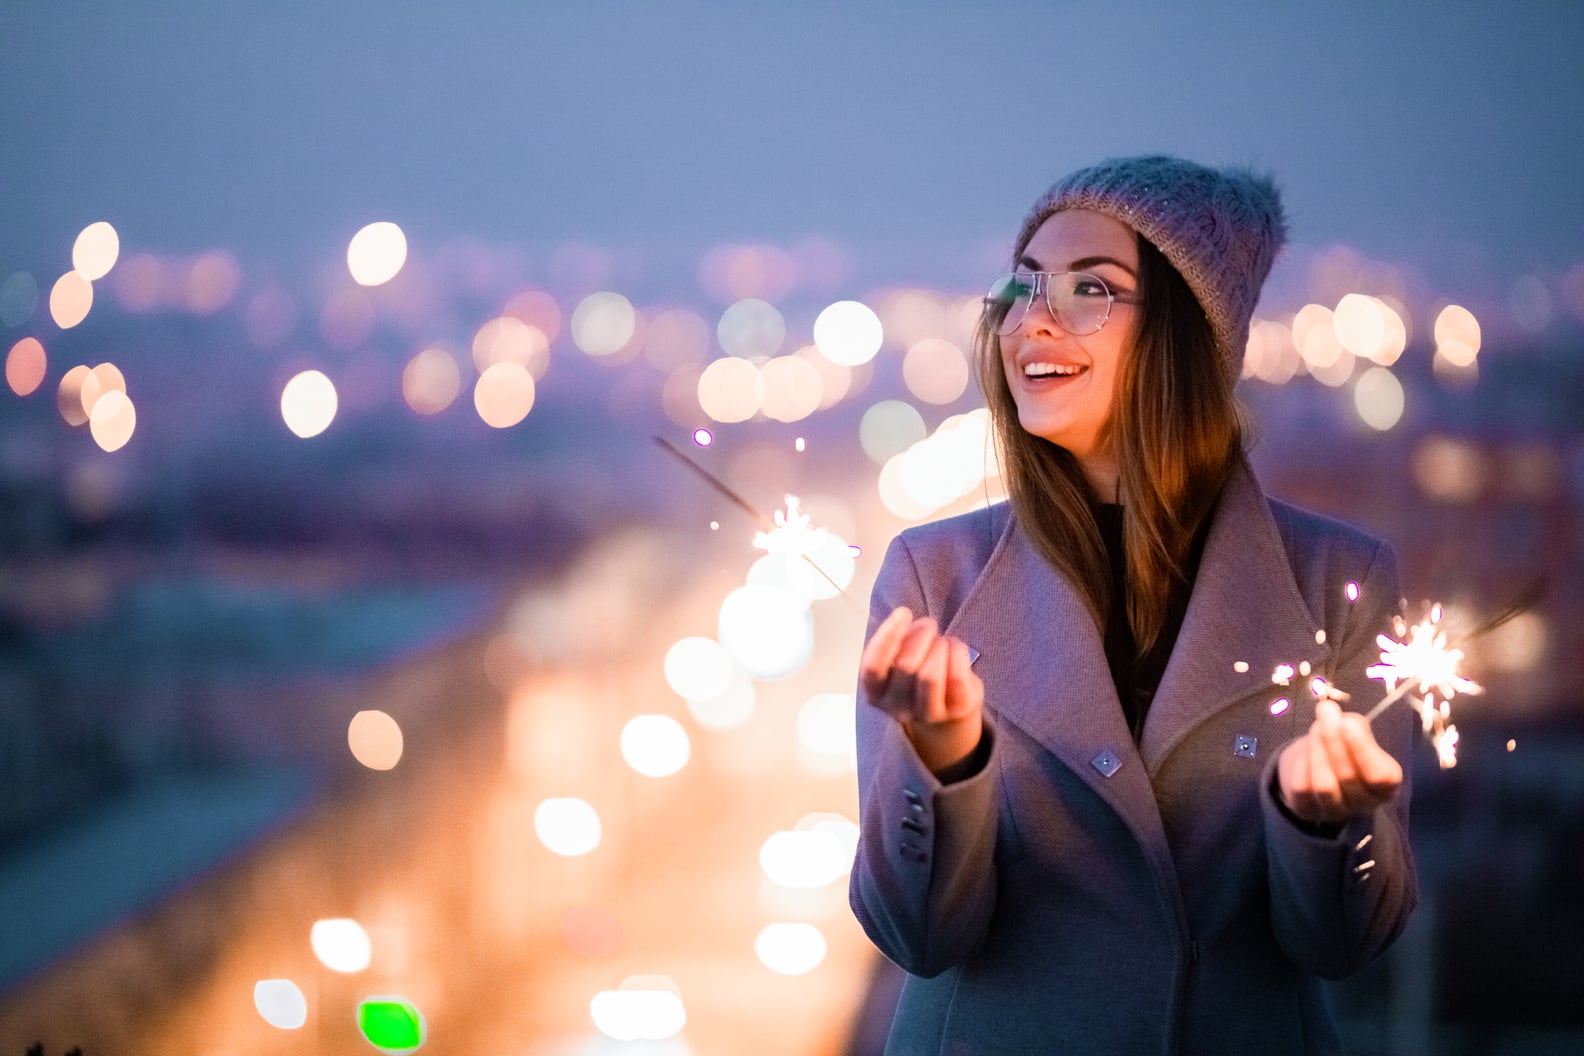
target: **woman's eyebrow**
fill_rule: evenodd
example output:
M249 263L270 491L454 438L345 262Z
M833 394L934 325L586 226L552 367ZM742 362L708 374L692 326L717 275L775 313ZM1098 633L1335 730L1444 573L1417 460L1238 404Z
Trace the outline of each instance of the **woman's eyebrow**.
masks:
M1113 257L1101 255L1080 258L1070 262L1066 270L1082 270L1102 264L1108 264L1116 267L1126 272L1132 277L1137 278L1137 271L1133 266ZM1040 262L1025 254L1019 261L1019 267L1024 267L1030 270L1045 270Z

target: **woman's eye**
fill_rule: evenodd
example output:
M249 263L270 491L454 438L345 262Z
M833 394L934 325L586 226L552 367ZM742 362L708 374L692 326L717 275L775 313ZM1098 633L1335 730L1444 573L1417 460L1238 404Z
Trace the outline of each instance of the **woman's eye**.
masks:
M1097 280L1092 278L1078 278L1073 281L1071 289L1074 297L1096 297L1103 298L1107 296L1108 292L1105 286Z

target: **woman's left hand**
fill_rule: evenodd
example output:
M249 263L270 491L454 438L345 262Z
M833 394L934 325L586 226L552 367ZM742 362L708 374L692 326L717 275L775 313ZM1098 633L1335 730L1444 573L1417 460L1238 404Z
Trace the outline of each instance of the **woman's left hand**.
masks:
M1324 699L1317 703L1315 720L1305 735L1285 746L1278 761L1277 774L1282 802L1294 816L1311 823L1338 823L1366 815L1395 795L1403 780L1402 766L1378 744L1364 715L1343 711L1334 700Z

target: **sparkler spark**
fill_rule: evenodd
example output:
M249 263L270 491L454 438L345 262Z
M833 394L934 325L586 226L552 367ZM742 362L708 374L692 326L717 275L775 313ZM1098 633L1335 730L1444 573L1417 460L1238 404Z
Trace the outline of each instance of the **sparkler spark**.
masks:
M1390 692L1366 717L1371 721L1399 698L1406 697L1420 717L1423 730L1429 736L1442 768L1455 767L1458 732L1450 720L1450 699L1458 693L1475 694L1482 692L1482 687L1458 672L1465 653L1460 649L1449 645L1446 631L1439 626L1442 614L1442 606L1436 602L1425 620L1411 627L1398 615L1393 623L1399 638L1381 634L1376 638L1381 650L1380 663L1365 669L1367 677L1381 681ZM1412 695L1416 686L1419 696Z
M798 497L790 494L785 496L786 510L776 510L773 516L774 529L756 533L753 540L754 547L775 554L801 555L809 552L819 530L810 528L810 517L800 512L800 501Z
M811 556L818 546L833 537L822 529L811 528L809 515L800 513L797 496L786 495L786 509L777 511L771 519L664 438L657 435L652 438L657 444L701 477L704 481L755 519L763 527L754 536L754 546L772 553L789 555L805 562L851 604L863 611L856 599Z

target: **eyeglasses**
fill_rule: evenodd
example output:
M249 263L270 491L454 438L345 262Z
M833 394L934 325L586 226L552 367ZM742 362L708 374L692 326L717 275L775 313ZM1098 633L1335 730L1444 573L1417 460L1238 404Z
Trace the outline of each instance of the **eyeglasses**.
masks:
M998 335L1007 336L1016 331L1023 321L1035 299L1043 293L1046 304L1053 318L1062 329L1076 337L1098 332L1107 323L1113 302L1141 304L1139 293L1112 291L1100 277L1090 272L1017 271L997 278L984 299L986 319Z

